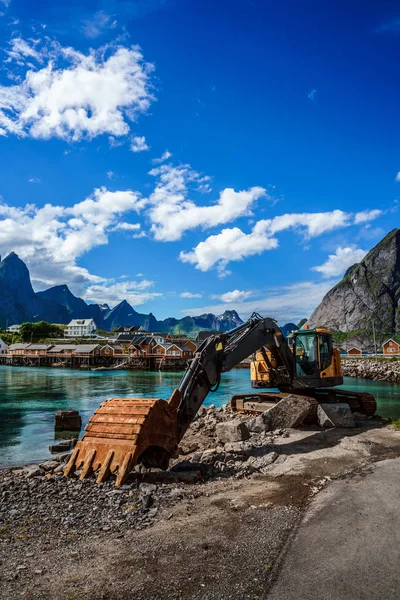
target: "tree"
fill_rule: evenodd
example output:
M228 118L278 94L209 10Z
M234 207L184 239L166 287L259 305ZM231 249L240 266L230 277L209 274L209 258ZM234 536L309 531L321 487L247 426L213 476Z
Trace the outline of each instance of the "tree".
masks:
M21 324L19 333L21 337L24 342L36 342L42 339L61 337L63 337L64 333L62 328L57 325L52 324L45 321L40 321L36 323L26 322Z

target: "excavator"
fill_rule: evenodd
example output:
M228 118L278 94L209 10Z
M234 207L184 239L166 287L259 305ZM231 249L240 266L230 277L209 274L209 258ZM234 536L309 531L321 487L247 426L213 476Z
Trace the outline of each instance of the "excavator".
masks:
M249 320L229 332L210 336L201 344L183 376L181 381L168 400L157 398L114 398L102 403L90 419L82 439L77 443L64 471L65 477L73 476L76 470L80 470L80 480L95 474L97 483L103 482L112 474L116 475L115 486L123 485L134 466L140 463L147 468L167 469L171 457L176 453L178 445L208 394L217 390L223 373L229 371L259 349L262 360L255 361L252 371L255 375L253 381L268 387L278 387L281 396L300 392L311 399L321 401L317 392L321 389L327 391L322 400L332 402L349 401L353 409L372 415L376 408L374 397L367 394L356 394L342 390L336 392L327 387L341 384L340 358L333 348L330 332L323 330L308 331L304 336L300 331L296 338L292 349L275 321L253 313ZM233 410L246 410L245 401L239 397L239 402L232 397ZM260 366L264 360L266 371Z

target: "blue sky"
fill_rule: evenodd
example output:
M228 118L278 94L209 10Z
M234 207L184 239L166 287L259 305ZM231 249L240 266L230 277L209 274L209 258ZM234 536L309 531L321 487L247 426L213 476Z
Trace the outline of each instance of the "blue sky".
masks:
M89 301L116 303L125 297L139 312L152 312L159 318L236 308L243 318L255 309L282 322L308 316L327 290L338 281L348 266L358 261L396 224L400 171L398 112L399 86L396 75L400 49L400 8L397 2L311 2L248 0L176 0L33 2L21 0L0 0L1 69L0 74L0 255L14 250L28 263L36 290L67 282L73 292Z

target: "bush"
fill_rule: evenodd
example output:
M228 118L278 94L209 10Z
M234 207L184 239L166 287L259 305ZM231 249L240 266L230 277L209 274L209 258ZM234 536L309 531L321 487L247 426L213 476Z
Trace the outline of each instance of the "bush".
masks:
M42 339L50 338L63 337L64 333L63 329L59 326L44 321L40 321L36 323L32 323L28 322L21 324L20 329L20 336L24 342L36 342Z

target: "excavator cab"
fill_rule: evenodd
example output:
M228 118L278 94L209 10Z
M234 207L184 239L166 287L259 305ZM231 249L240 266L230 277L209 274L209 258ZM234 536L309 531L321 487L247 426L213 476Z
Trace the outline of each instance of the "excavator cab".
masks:
M253 388L273 388L277 387L281 390L308 388L313 389L341 385L343 381L340 363L340 352L333 347L331 332L323 327L311 330L304 329L293 332L287 337L286 342L293 355L291 368L292 376L287 377L285 382L285 373L287 369L281 360L279 347L275 344L269 344L254 354L251 366L251 383Z
M330 331L324 328L320 328L312 330L300 330L293 333L294 376L293 383L293 388L306 386L310 388L315 388L341 385L343 380L340 363L340 354L338 350L333 348L332 335Z

